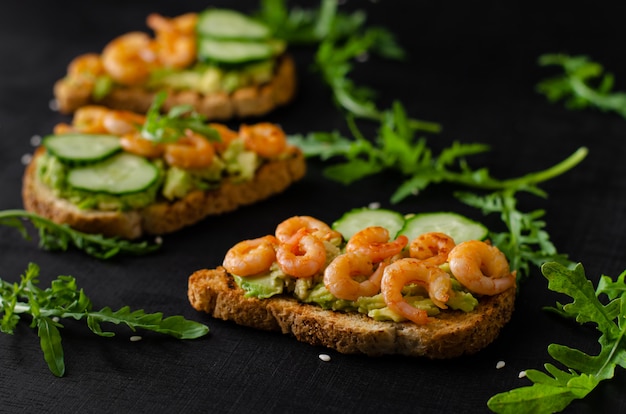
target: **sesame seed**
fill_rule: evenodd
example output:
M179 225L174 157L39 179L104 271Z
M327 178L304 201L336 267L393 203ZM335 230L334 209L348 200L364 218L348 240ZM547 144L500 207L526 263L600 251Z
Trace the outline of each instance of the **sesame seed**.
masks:
M23 154L20 161L22 165L29 165L32 160L32 154Z
M163 241L163 240L161 236L157 236L156 238L155 236L155 243L159 245L162 245Z
M499 369L503 368L505 366L505 362L503 361L498 361L496 365L496 368Z
M371 202L368 206L369 209L379 209L381 205L380 206L380 202Z
M518 373L518 378L525 378L526 376L526 371L520 371L519 375Z
M136 342L142 340L142 337L137 335L133 336L131 336L130 339L131 342Z
M328 354L320 354L319 357L319 359L326 362L330 361L331 358L330 357Z
M60 318L58 316L54 316L53 318L52 316L52 321L56 323L60 321Z
M42 139L40 135L33 135L30 139L30 144L34 147L38 147L41 143Z
M49 103L49 109L53 111L58 111L59 109L59 105L57 100L55 99L51 99Z

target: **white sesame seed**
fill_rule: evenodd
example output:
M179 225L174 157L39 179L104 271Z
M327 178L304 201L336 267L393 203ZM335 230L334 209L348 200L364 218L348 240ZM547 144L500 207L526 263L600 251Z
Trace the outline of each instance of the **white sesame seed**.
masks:
M52 321L56 323L60 321L60 318L58 316L54 316L53 318L52 316Z
M526 371L520 371L519 375L518 373L518 378L525 378L526 376Z
M49 109L56 112L57 110L58 112L59 106L58 101L55 99L51 99L49 103Z
M330 357L328 354L320 354L319 357L319 359L326 362L330 361L331 358Z
M369 209L379 209L381 205L380 206L380 202L371 202L368 206Z
M136 342L142 340L142 337L137 335L133 336L131 336L130 339L131 342Z
M496 365L496 368L499 369L503 368L505 366L505 362L503 361L498 361Z
M22 165L29 165L32 160L32 154L23 154L20 161Z
M155 236L155 243L159 245L161 245L163 242L163 240L161 236L157 236L156 238Z
M362 53L355 57L358 62L367 62L369 59L369 55L367 52L363 52L365 53Z
M30 144L34 147L38 147L41 143L42 139L40 135L33 135L30 139Z

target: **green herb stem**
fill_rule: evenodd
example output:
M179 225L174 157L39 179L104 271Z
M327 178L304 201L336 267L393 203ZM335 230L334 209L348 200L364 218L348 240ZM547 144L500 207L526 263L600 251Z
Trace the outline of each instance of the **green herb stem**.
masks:
M71 245L94 257L101 259L108 259L122 253L136 255L147 254L155 251L160 248L160 244L147 242L149 241L134 242L114 237L105 237L99 234L84 233L74 229L65 224L59 224L30 211L16 209L0 211L0 225L5 225L17 228L25 239L31 239L23 220L29 220L39 231L39 246L48 250L59 250L66 251Z
M39 267L32 262L21 277L20 282L11 284L0 279L0 332L12 335L22 315L29 315L32 319L31 327L37 327L40 344L45 360L51 372L57 376L64 376L65 369L60 330L63 326L59 321L63 319L86 320L89 329L98 336L109 337L114 336L113 332L102 331L101 323L124 324L134 331L139 328L169 335L179 339L194 339L205 335L210 331L207 326L197 322L187 320L181 316L171 316L166 318L160 313L147 314L142 310L131 311L129 307L124 307L115 312L106 307L98 311L92 311L92 302L77 285L75 279L70 276L58 276L47 289L40 289L38 285Z

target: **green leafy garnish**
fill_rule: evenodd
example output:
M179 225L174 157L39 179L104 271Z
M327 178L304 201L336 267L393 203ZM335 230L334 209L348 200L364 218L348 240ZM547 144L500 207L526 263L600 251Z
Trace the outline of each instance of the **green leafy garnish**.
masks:
M487 152L489 147L483 144L454 142L451 146L443 149L437 157L428 146L425 137L415 138L415 130L405 112L404 108L399 102L395 102L392 109L383 112L378 135L372 140L363 136L351 117L347 118L354 138L345 137L336 132L330 133L315 132L305 136L297 135L290 137L290 141L301 148L307 157L319 157L323 160L336 160L337 156L346 160L324 168L324 173L327 178L348 184L383 171L396 171L406 178L399 186L391 197L392 203L397 203L424 190L431 184L446 182L474 188L490 190L530 188L535 184L558 175L578 164L587 154L587 148L581 148L565 160L554 167L538 173L533 173L513 179L501 180L492 177L486 168L472 170L465 160L466 156Z
M550 236L545 229L546 223L542 219L546 212L540 209L525 213L517 209L517 192L528 192L543 198L548 196L538 185L568 171L582 161L587 153L587 148L581 148L569 157L557 164L544 170L527 174L521 177L497 182L493 185L501 186L502 190L482 195L469 192L456 192L456 197L466 204L480 209L484 215L493 214L499 214L508 231L504 232L498 232L490 231L489 238L508 258L511 268L517 270L517 279L520 283L530 272L530 264L540 267L544 263L548 261L554 261L568 266L573 264L568 260L566 255L559 253L554 245L550 240ZM489 179L483 183L488 187Z
M509 189L483 195L467 192L459 192L455 195L464 203L480 209L484 215L495 213L499 214L508 231L504 232L498 232L490 231L488 237L494 245L498 247L505 255L509 261L511 268L516 270L518 284L524 280L530 273L530 264L539 267L547 261L553 261L566 265L572 265L566 255L559 253L550 239L550 235L545 229L546 223L542 219L546 212L540 209L529 212L523 212L517 209L516 190Z
M394 36L387 28L373 26L365 27L366 15L360 11L349 14L339 12L337 0L322 0L320 8L315 10L305 10L298 8L288 10L284 0L264 0L258 16L273 30L274 34L292 44L300 44L317 45L315 60L315 70L320 73L322 79L331 89L335 103L351 116L379 121L384 115L377 107L374 99L374 92L369 88L356 85L348 76L356 59L372 54L388 59L401 60L405 58L405 51L396 41ZM414 119L410 119L413 128L433 132L439 132L441 128L440 124Z
M500 413L550 413L562 411L574 400L584 398L602 381L613 377L615 368L619 366L626 369L626 342L624 338L626 331L626 294L626 270L615 280L603 274L595 291L591 281L586 278L583 267L579 263L572 271L559 263L549 262L542 265L542 273L549 281L548 286L550 290L570 296L574 300L564 305L557 303L557 307L549 309L563 316L573 319L581 324L594 324L600 333L599 341L601 349L598 355L589 355L581 351L563 345L553 344L549 345L548 352L553 359L567 367L567 372L550 363L544 364L547 373L536 370L526 370L526 376L534 385L519 388L493 396L488 402L488 406L492 411ZM609 300L606 304L600 300L603 295Z
M322 0L318 9L305 9L297 7L288 8L285 0L262 0L260 9L256 16L270 27L275 37L282 39L293 45L315 45L329 38L344 38L358 31L365 24L366 16L361 10L349 14L338 11L338 0Z
M159 143L175 142L184 135L186 130L190 130L199 134L211 141L220 141L219 133L208 125L205 117L195 111L191 105L178 105L171 108L166 114L162 114L161 110L167 98L167 92L162 91L157 93L146 115L146 120L140 131L143 138Z
M614 81L613 74L606 72L601 64L590 60L586 55L572 56L565 54L546 54L539 57L539 65L544 66L558 66L564 71L560 75L541 81L537 86L537 91L546 96L550 102L563 101L568 109L583 109L589 107L594 107L602 111L612 111L626 118L626 93L613 91Z
M50 288L42 289L38 287L40 268L31 262L19 283L8 283L0 278L0 332L12 334L23 315L29 315L32 319L30 326L37 329L44 358L51 372L60 378L65 372L64 356L59 329L64 327L58 320L65 318L78 320L85 319L90 330L100 336L108 337L115 336L114 332L102 330L101 323L124 324L132 330L142 329L172 336L179 339L193 339L206 335L209 331L208 327L197 322L187 320L181 316L173 316L164 318L162 313L147 314L142 310L131 311L128 306L115 311L107 307L97 311L92 310L93 305L82 289L78 288L75 278L68 276L59 276L51 284Z
M23 210L6 210L0 212L0 224L18 229L25 239L30 240L30 235L24 221L28 220L39 232L39 246L45 250L56 251L66 251L72 246L98 259L108 259L119 254L141 255L153 252L160 248L160 244L146 242L133 242L115 237L110 238L97 234L84 233L74 229L65 224L58 224L34 213Z

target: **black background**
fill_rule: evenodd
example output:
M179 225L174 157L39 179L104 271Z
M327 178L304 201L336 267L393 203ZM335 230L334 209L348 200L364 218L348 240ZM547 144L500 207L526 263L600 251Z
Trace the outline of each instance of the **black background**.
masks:
M154 255L99 261L76 251L52 253L38 249L37 240L25 241L11 228L0 228L1 278L15 282L31 261L41 266L43 287L60 274L75 276L96 308L129 306L167 315L178 314L208 324L212 332L200 340L182 341L142 332L143 341L130 342L131 331L115 328L115 338L98 338L82 322L66 321L62 333L67 371L64 378L55 378L44 363L35 331L22 322L14 335L0 335L0 412L385 412L488 412L486 401L495 394L530 383L517 377L520 371L552 362L546 351L550 343L564 344L592 353L598 352L597 335L593 327L582 327L541 310L564 299L550 292L537 267L521 289L515 314L496 341L477 355L443 362L399 357L372 358L342 355L306 345L279 334L261 332L210 319L191 308L186 297L187 278L194 270L218 266L226 250L238 240L271 233L278 222L292 215L312 215L331 223L347 210L376 202L404 213L449 210L466 214L502 231L500 222L454 200L452 186L439 185L392 207L388 201L399 177L387 173L346 187L322 178L322 162L310 159L307 176L284 193L269 200L164 237L163 249ZM586 145L590 155L575 169L543 185L549 198L522 197L519 207L524 211L546 209L547 229L558 249L583 265L594 282L602 273L615 277L624 270L626 191L625 177L626 119L591 109L575 113L535 93L535 83L554 73L536 64L538 56L549 51L589 55L616 75L616 89L626 90L626 61L623 57L623 6L601 1L575 6L571 2L421 1L380 0L376 2L348 0L340 7L345 11L364 9L368 14L368 24L382 25L394 32L409 56L404 64L373 59L357 64L350 78L377 91L379 107L388 108L393 100L402 101L411 117L442 123L443 132L428 139L436 153L454 141L490 143L490 153L469 159L474 167L488 167L495 177L508 178L547 168ZM146 30L145 17L153 11L172 16L214 5L250 12L259 9L253 1L66 1L60 2L24 0L0 3L0 209L21 208L22 155L32 153L31 137L48 134L56 123L71 119L51 111L52 84L63 75L70 60L80 53L97 52L113 37L132 30ZM312 68L313 48L293 48L300 77L299 95L293 104L265 118L280 123L289 134L347 129L326 88ZM586 399L574 402L566 411L581 413L626 411L625 374L619 367L613 380L602 382ZM363 131L373 137L376 125L364 124ZM321 362L319 353L329 353L331 362ZM308 7L319 5L314 1L298 3ZM498 360L507 364L496 370Z

